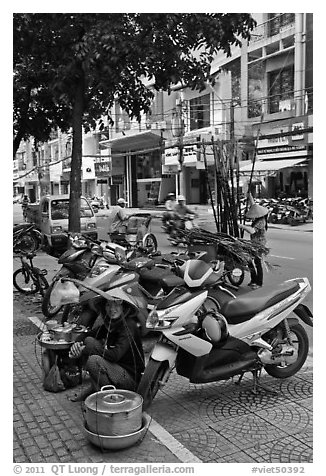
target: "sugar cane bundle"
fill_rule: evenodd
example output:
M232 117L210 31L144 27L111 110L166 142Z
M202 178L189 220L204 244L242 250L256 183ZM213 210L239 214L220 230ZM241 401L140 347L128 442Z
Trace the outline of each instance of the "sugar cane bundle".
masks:
M250 261L256 257L261 257L265 256L269 253L269 249L264 245L255 243L251 241L240 238L236 238L228 234L219 232L213 233L200 228L189 230L183 230L182 234L186 242L189 246L200 245L204 247L206 246L213 245L216 247L216 257L222 257L227 259L230 265L240 265L247 267L249 261Z

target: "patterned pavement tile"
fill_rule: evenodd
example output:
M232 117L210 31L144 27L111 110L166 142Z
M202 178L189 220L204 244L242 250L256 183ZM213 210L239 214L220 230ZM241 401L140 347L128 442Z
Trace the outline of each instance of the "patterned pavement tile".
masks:
M290 378L282 379L277 379L269 376L262 379L262 383L266 383L270 388L276 391L280 394L285 395L288 400L294 401L312 397L313 393L313 379L312 372L301 372Z
M300 440L295 438L296 437L289 436L265 443L259 444L251 448L247 448L245 451L254 461L262 463L313 463L313 453L311 447L303 443L303 435L301 435Z
M184 446L204 462L219 462L219 459L231 454L238 452L238 447L212 429L207 427L203 432L203 428L193 428L189 430L186 430L181 433L174 433L173 436L180 441L181 441Z
M245 408L230 399L222 398L217 395L207 397L203 397L192 402L181 400L180 404L184 407L185 411L190 412L200 417L201 420L207 424L219 422L223 423L226 419L244 415L247 413Z
M306 408L308 410L313 411L313 399L312 397L310 398L303 399L301 400L297 400L296 403L302 407Z
M159 400L155 400L147 412L152 416L152 418L171 433L179 432L185 430L192 429L190 428L204 426L199 414L190 416L188 411L179 403L169 397L166 396Z
M241 450L266 442L282 437L288 436L285 432L274 426L255 414L249 414L226 420L224 425L217 423L211 424L210 427L214 429L222 436L227 439L235 445Z
M282 430L290 435L294 435L305 432L307 429L312 428L312 412L294 403L290 403L283 405L278 405L273 408L264 409L257 412L256 415L262 418L277 428Z
M220 457L217 459L213 459L209 462L214 463L249 463L258 462L254 460L252 456L251 456L245 452L238 451L236 452L228 455L224 455Z

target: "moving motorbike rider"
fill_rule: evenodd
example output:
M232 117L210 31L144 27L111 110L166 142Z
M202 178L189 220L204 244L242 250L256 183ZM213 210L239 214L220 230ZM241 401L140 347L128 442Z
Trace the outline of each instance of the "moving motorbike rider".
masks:
M166 198L165 205L166 210L163 214L162 218L162 222L163 226L167 227L169 225L169 221L173 219L175 215L174 210L176 205L176 201L175 194L173 193L169 193Z
M179 194L178 198L178 202L175 207L174 210L176 217L179 218L180 224L177 224L182 228L184 228L184 220L187 214L194 216L196 216L196 215L190 208L186 206L185 202L186 200L184 196Z
M100 388L106 385L113 385L117 388L129 390L136 390L143 371L145 362L142 345L140 330L131 307L126 307L120 299L113 299L109 301L105 300L102 304L102 312L103 324L87 333L86 337L81 335L80 341L75 342L70 349L70 357L75 359L82 358L85 368L89 373L91 380L91 384L83 389L79 394L75 394L71 399L73 401L79 401L83 400L90 394L100 390Z

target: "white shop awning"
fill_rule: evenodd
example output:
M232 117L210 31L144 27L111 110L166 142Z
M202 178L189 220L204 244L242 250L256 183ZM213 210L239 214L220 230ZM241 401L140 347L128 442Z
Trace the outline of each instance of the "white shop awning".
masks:
M298 158L296 159L286 159L276 160L256 161L254 167L254 172L260 172L275 171L286 168L295 166L301 164L307 160L307 158ZM252 163L240 166L239 172L244 173L251 172L252 168Z

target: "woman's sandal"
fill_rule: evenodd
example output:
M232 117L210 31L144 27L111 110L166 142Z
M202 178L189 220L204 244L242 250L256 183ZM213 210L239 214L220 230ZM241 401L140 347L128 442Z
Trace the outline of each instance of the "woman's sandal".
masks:
M70 397L68 397L69 400L73 402L79 402L83 401L90 395L95 391L92 385L91 385L81 389L77 394L77 392L75 393Z

